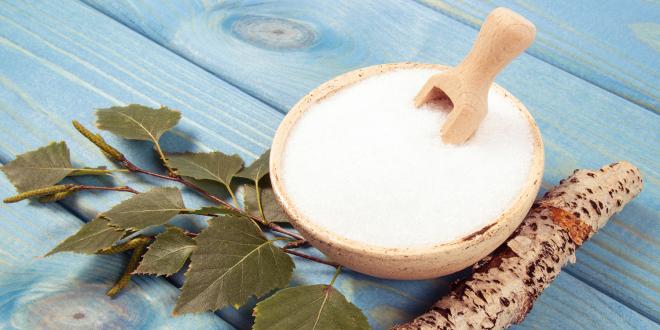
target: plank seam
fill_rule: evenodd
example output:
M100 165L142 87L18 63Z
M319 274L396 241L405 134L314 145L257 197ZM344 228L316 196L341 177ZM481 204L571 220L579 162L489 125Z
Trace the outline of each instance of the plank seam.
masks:
M639 309L634 306L630 306L629 304L618 297L610 295L607 291L593 283L587 279L577 273L572 271L569 266L566 268L562 269L562 271L567 273L581 282L595 290L603 294L622 305L631 310L652 321L657 324L660 324L660 319L655 315L651 315L648 313Z
M128 29L152 42L156 45L188 62L236 89L245 94L271 108L281 114L286 115L288 111L286 109L282 109L244 88L239 84L236 83L231 79L215 72L214 72L178 51L170 48L151 37L127 25L116 17L102 9L100 9L89 3L85 0L78 0L81 4L109 18Z
M84 5L112 19L123 26L151 41L161 47L183 59L240 91L266 105L279 113L286 115L288 109L283 109L278 106L255 94L232 79L221 74L212 71L201 64L178 51L167 46L142 32L127 25L110 13L87 2L87 0L78 0ZM635 105L656 115L660 115L656 110L650 108L643 104L620 93L608 89L595 82L580 76L572 72L560 67L537 55L526 50L524 53L538 60L579 79L595 87ZM466 26L474 30L479 30L479 26L464 21L457 17L438 8L434 8L428 4L419 2L416 0L411 0L411 2L425 9L446 17L458 23Z
M580 76L575 73L560 67L537 55L528 49L524 53L532 57L553 67L590 84L591 85L636 105L639 107L656 115L660 115L657 109L653 109L642 103L626 96L616 91L610 90L598 83L589 79ZM440 8L433 7L429 4L420 2L417 0L409 0L412 2L426 9L444 16L458 23L466 26L478 32L481 27L466 21L462 20L457 16L445 11Z

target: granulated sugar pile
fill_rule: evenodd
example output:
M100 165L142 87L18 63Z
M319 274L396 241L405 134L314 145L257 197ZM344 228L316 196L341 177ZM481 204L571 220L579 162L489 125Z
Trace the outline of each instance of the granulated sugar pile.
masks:
M418 109L413 106L413 98L428 78L438 71L415 69L394 71L374 76L341 91L312 106L297 123L287 140L282 163L282 178L284 187L292 202L306 217L318 225L343 237L381 247L405 247L429 245L446 242L465 236L489 223L509 206L521 191L531 167L533 147L531 130L526 120L510 101L491 91L489 98L489 112L474 136L465 144L459 146L445 145L438 134L448 112L425 106Z

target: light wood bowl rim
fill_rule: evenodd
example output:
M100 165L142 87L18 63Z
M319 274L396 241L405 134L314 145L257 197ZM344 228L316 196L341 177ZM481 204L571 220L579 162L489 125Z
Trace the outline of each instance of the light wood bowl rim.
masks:
M290 132L295 124L312 105L342 89L366 78L384 72L402 69L412 69L416 68L446 70L448 66L433 64L410 62L402 62L376 65L362 68L345 73L322 84L305 96L292 107L279 126L273 140L270 157L270 173L272 185L278 201L290 217L292 225L304 235L316 247L315 241L320 241L338 249L342 249L348 253L391 259L421 257L432 255L448 250L460 248L481 236L488 237L489 232L495 232L508 221L517 221L515 228L524 219L510 219L509 214L515 210L517 205L524 203L523 198L526 192L532 191L535 197L539 189L543 175L544 157L543 145L540 131L532 116L524 105L510 93L494 82L491 88L512 102L527 120L531 128L534 148L532 158L532 164L523 188L508 208L492 221L479 229L469 234L451 241L437 244L405 247L387 247L377 246L342 237L312 222L301 212L297 208L287 194L280 176L280 171L283 151Z

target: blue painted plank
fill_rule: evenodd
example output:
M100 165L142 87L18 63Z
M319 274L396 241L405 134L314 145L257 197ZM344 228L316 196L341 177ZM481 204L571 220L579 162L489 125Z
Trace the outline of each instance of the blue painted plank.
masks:
M502 6L510 8L524 15L536 24L538 31L537 38L534 44L527 52L538 58L655 112L660 113L660 42L660 3L641 0L623 2L614 0L560 1L510 1L502 0L470 2L435 0L417 0L472 27L478 27L489 12L496 7Z
M280 110L284 113L302 96L321 82L353 68L384 62L415 61L456 64L469 49L477 31L425 6L409 2L379 1L342 2L330 1L301 2L297 1L188 1L184 3L164 3L156 1L135 2L128 0L110 2L84 0L92 6ZM653 113L556 67L529 55L522 55L503 72L498 81L526 104L538 122L545 141L546 161L545 188L549 187L576 167L597 167L623 158L640 166L646 180L644 192L578 253L578 263L568 269L569 273L623 302L656 321L660 320L659 260L660 250L660 226L652 225L660 216L660 194L657 161L660 157L660 118Z
M69 127L68 122L81 117L83 122L92 123L91 109L114 99L124 103L145 101L134 94L146 87L140 79L152 79L163 91L147 89L149 97L181 110L189 121L181 124L176 136L166 137L165 149L181 149L187 147L200 150L215 148L228 152L234 151L216 136L205 131L197 132L200 123L211 125L207 116L195 117L194 106L201 106L197 99L201 93L195 86L201 86L216 93L214 102L208 112L217 107L237 116L244 116L250 126L269 125L267 133L272 134L282 115L272 110L278 121L267 121L269 113L258 112L266 107L253 100L201 70L181 61L167 52L142 45L137 51L133 49L146 41L129 33L119 25L84 7L73 4L52 6L42 3L40 7L30 7L24 3L0 5L0 32L2 42L1 55L10 65L0 67L3 85L0 89L0 103L2 107L0 114L0 141L0 155L6 162L17 154L41 145L54 138L63 138L70 142L74 163L91 165L106 164L98 151ZM67 207L88 219L100 210L106 209L126 195L89 193L64 203ZM434 288L447 284L443 281L428 281L423 283L401 283L402 286L415 286L414 295L419 296L405 313L408 317L423 310L441 293ZM145 144L127 142L110 137L109 141L118 146L132 158L154 168L153 155L141 155L136 147L147 148ZM101 180L102 184L128 184L142 190L147 189L151 182L132 179L128 176L120 175L113 180ZM406 307L411 296L403 296L384 285L384 290L391 290L392 303ZM162 79L163 72L156 68L168 68L165 72L177 84L168 88L169 81ZM204 144L187 146L186 135L192 135ZM130 80L120 68L130 71L140 70L139 76ZM374 289L367 299L355 301L366 306L379 291ZM225 140L241 145L249 145L245 140L230 136ZM47 28L53 26L67 32L66 38ZM177 97L192 103L192 107L177 103ZM202 203L187 193L186 198L189 203ZM236 315L230 307L220 314ZM246 124L237 120L229 124L239 127ZM68 18L88 16L88 21ZM144 60L140 56L149 56L152 66ZM256 116L262 123L249 123ZM222 135L226 134L222 129L211 126ZM122 85L112 84L121 77ZM106 56L111 51L117 53L114 57ZM90 54L84 47L96 51ZM177 76L186 73L191 78ZM20 139L13 138L20 132ZM243 154L248 160L251 154ZM44 244L49 248L55 244Z
M182 111L184 118L174 131L165 135L163 143L166 150L173 151L189 150L200 151L215 149L230 153L237 153L249 161L269 147L272 135L281 116L266 106L173 54L164 50L116 23L111 27L97 28L98 20L113 24L111 20L82 5L75 3L37 7L23 2L4 2L0 8L0 51L3 61L0 71L0 128L5 139L0 144L0 160L8 161L18 153L38 147L52 140L66 140L69 144L74 164L80 166L113 165L92 145L73 129L69 121L76 119L93 128L94 109L119 104L138 103L154 106L164 104ZM158 168L156 158L149 151L149 144L123 140L108 134L104 134L112 144L125 151L128 157L148 168ZM98 199L109 205L129 196L118 194L88 193L66 204L88 219L98 212ZM121 185L128 184L139 190L149 189L152 181L132 176L116 176L114 182ZM31 131L18 140L14 139L15 131ZM114 181L107 179L87 180L101 184L109 184ZM191 205L199 204L202 199L190 199Z
M85 122L91 122L91 108L98 107L97 103L115 99L121 102L144 102L137 93L143 90L145 96L182 110L187 118L196 117L183 123L177 133L167 137L166 148L216 148L226 151L233 151L231 144L250 145L248 141L214 126L218 133L195 130L202 123L212 125L207 116L197 115L194 106L205 106L196 98L206 95L213 95L214 105L227 112L214 111L215 107L202 108L216 116L243 115L246 121L256 116L263 116L248 125L271 125L271 133L282 116L200 69L157 47L108 19L74 3L64 2L59 4L41 3L37 6L23 3L4 3L0 5L0 29L2 58L19 68L0 66L3 82L0 92L1 115L0 146L0 158L9 160L16 154L38 146L55 137L63 137L70 141L75 160L81 164L97 163L102 157L67 126L69 120L82 117ZM381 281L357 274L349 274L341 279L341 287L356 304L365 309L372 323L377 327L409 318L426 308L445 290L451 277L432 281L411 282ZM89 194L66 204L69 209L87 217L107 208L120 197L115 194ZM326 282L329 278L328 269L318 265L313 266L298 262L296 283ZM145 145L112 140L141 162L154 166L150 156L139 156L138 148ZM236 312L230 308L222 311L222 315L244 327L249 320L248 307ZM126 176L116 176L116 184L128 183L142 189L149 187L150 182L142 182ZM615 318L628 319L636 314L623 307ZM573 300L573 309L585 304L587 300ZM204 144L190 144L187 134ZM145 82L146 77L158 89L150 88ZM234 128L244 124L237 120L230 123ZM200 202L186 194L188 203ZM546 318L561 319L562 315L552 314ZM536 313L554 313L551 308ZM267 122L268 114L278 120ZM54 32L59 30L66 31L65 36ZM178 103L177 99L195 103ZM125 72L140 72L132 76ZM209 89L214 94L202 94Z
M134 102L156 106L162 103L182 111L185 118L173 133L164 136L164 147L170 151L214 149L238 153L247 160L251 160L269 146L271 137L282 115L177 56L161 48L88 7L74 2L32 4L24 2L1 2L0 7L0 118L0 161L6 162L18 154L38 147L56 139L68 141L75 166L104 165L113 167L96 148L78 134L70 125L71 120L78 119L89 127L93 127L93 108ZM125 194L83 193L63 204L68 210L86 220L129 196ZM148 144L125 141L105 134L109 142L117 146L137 163L150 168L158 168ZM129 185L143 191L153 186L153 181L139 177L120 175L113 178L89 179L81 182L103 185ZM90 259L70 259L73 268L83 272ZM178 221L198 228L204 224L197 218L188 217ZM186 193L186 203L192 207L207 202ZM172 310L175 293L169 292L172 297L164 309ZM44 249L52 248L56 243L43 240Z
M546 290L536 302L534 307L526 319L519 325L515 325L512 329L657 329L656 323L567 273L563 272ZM450 284L456 279L466 275L461 273L431 281L403 281L381 280L347 270L337 278L336 286L352 302L362 309L374 329L388 329L393 325L406 322L428 309L430 305L447 292ZM334 268L310 262L297 260L295 273L292 285L300 285L328 283L334 273ZM251 310L254 305L254 301L236 311L225 311L224 317L240 329L247 329L252 325ZM307 252L322 256L308 248Z
M113 300L104 294L121 274L127 259L125 255L105 256L87 256L65 253L46 258L42 257L48 250L60 241L78 230L82 222L58 205L30 205L23 203L19 205L0 204L0 294L0 329L100 329L133 328L156 329L204 328L233 329L230 325L211 313L172 317L171 312L179 291L165 280L153 277L134 276L127 289ZM0 193L3 197L15 192L4 176L0 180Z
M148 54L158 67L173 68L184 65L175 60L168 62L169 53L152 51L150 55L143 45L139 54L126 45L132 36L101 16L95 16L85 8L72 5L55 8L42 4L46 8L36 7L24 9L18 5L10 8L0 6L0 14L3 20L11 19L25 25L0 25L0 32L7 43L17 44L30 51L33 56L25 56L25 50L15 55L12 48L0 48L0 55L10 63L15 64L16 69L3 66L4 84L0 91L0 102L3 106L0 115L0 141L13 141L5 144L0 143L0 156L7 161L17 154L38 146L54 138L62 137L69 141L74 161L80 164L96 164L103 159L100 153L82 139L67 125L70 120L82 117L88 123L92 122L90 109L107 100L99 99L99 93L126 102L143 102L132 95L124 93L124 89L113 85L97 87L95 92L80 86L87 84L107 84L106 79L115 78L123 73L111 70L113 62L96 58L96 54L81 52L77 45L47 30L47 26L56 26L69 32L80 31L90 31L80 43L91 49L109 51L106 45L111 39L117 52L126 51L121 57L123 65L132 70L140 66L140 55ZM373 298L384 292L389 292L388 297L392 304L401 308L400 314L410 317L428 307L443 292L438 288L446 288L448 280L378 284L378 280L369 278L358 280L364 286L371 282L374 288L353 300L361 306L369 307L379 301ZM191 118L191 109L181 105L172 105L171 100L190 89L185 83L190 82L189 86L204 86L218 90L222 87L229 91L218 91L218 96L234 104L224 105L224 109L248 112L249 115L260 115L256 111L249 113L252 109L263 109L257 101L245 102L247 97L193 66L185 66L186 70L195 74L196 81L184 80L174 88L169 88L162 94L149 90L150 96L164 98L163 103L182 110L185 118ZM99 210L105 210L116 201L128 196L113 194L86 194L67 202L66 207L90 219ZM206 123L207 118L203 117L187 125L184 121L179 130L180 135L197 134L194 138L204 142L204 148L217 148L226 152L233 151L221 143L218 138L205 132L194 132L196 122ZM110 137L109 141L128 151L130 157L154 167L151 155L142 155L137 151L137 147L147 148L145 144L129 143ZM143 182L124 175L119 175L113 180L117 185L129 184L143 190L148 188L151 181ZM55 49L65 49L78 58L66 69L81 78L68 79L67 74L53 69L67 64L71 58L61 52L51 52ZM250 314L249 308L242 309L239 315L229 307L220 314L234 316L234 322L247 321L246 315ZM164 147L178 149L186 147L185 142L171 136ZM298 276L314 278L319 269L306 271L304 266L299 266ZM140 81L130 80L125 77L122 81L129 89L141 88ZM273 111L278 121L261 121L271 126L270 135L283 115ZM85 15L93 17L87 22L67 20L72 16L80 17ZM29 27L37 31L32 34L24 33L19 27ZM186 198L188 203L202 203L187 193ZM144 70L140 73L155 79L153 72ZM230 141L242 144L247 142L231 136ZM45 86L33 86L38 81L49 81ZM102 21L107 28L99 31L98 23ZM20 139L11 138L20 131ZM90 63L94 60L98 61L95 65L79 63ZM404 289L389 288L394 285ZM105 75L98 73L103 68ZM155 80L159 84L167 81ZM37 55L44 60L36 60ZM198 95L194 89L191 94Z
M522 324L510 328L513 329L630 329L659 329L659 325L635 312L630 311L627 307L601 292L595 290L590 286L563 271L556 279L544 292L542 296L535 302L533 309ZM578 305L574 304L575 300L583 300L584 304ZM554 315L560 315L561 320L556 319ZM553 313L545 312L552 309Z

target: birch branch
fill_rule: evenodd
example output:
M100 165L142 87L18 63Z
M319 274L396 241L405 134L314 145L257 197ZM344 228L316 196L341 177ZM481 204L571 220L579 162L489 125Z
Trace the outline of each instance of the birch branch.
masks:
M429 311L406 324L398 325L393 329L501 329L522 321L531 309L534 302L542 292L556 277L564 265L575 262L575 250L585 241L606 224L610 217L621 209L641 191L643 184L639 170L628 162L618 162L595 171L577 170L569 177L563 180L534 205L523 222L506 243L475 265L473 274L468 278L456 284L449 294L432 306Z

